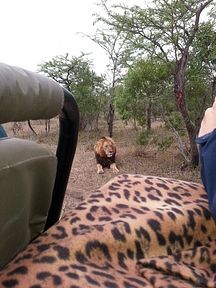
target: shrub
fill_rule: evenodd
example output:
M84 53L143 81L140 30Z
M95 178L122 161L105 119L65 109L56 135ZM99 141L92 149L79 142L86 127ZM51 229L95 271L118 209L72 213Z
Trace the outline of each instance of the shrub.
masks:
M165 150L169 148L173 142L173 137L171 136L166 136L166 137L154 139L157 141L154 141L159 150Z
M170 128L170 125L178 132L180 136L184 136L185 134L185 126L183 122L182 116L181 116L180 112L174 112L170 113L167 120L168 120L169 124L168 124L166 120L166 124L167 128Z
M137 136L136 141L136 143L139 145L146 146L151 142L153 134L152 130L147 130L142 132Z

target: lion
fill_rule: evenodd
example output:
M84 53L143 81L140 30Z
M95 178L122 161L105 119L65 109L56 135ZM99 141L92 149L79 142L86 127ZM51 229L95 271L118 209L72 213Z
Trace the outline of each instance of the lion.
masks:
M100 174L104 173L103 167L104 168L111 168L113 172L117 173L119 170L116 165L115 161L116 149L116 145L113 139L109 137L101 137L96 143L94 147L95 154L97 165L97 173Z

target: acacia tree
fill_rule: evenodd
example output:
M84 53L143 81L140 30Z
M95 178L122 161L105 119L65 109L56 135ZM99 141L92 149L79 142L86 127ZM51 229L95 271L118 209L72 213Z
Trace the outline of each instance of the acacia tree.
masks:
M83 129L87 127L92 127L93 125L97 125L97 123L100 111L103 110L102 106L105 105L104 98L105 91L104 80L102 77L96 75L96 73L91 69L91 65L90 61L85 59L85 55L83 54L78 57L70 57L69 54L57 56L46 62L39 64L39 71L45 73L49 77L61 84L71 92L75 97L79 107L80 113L80 129Z
M190 144L191 164L195 167L199 162L199 154L195 140L197 128L191 120L188 111L186 103L185 84L185 78L186 70L190 56L192 45L198 31L200 22L200 17L203 10L211 4L214 0L174 0L170 1L164 0L152 0L153 6L144 9L136 6L130 8L120 5L114 6L107 12L107 17L102 19L108 26L123 30L127 35L130 34L132 44L134 48L139 50L143 53L156 56L168 63L175 61L175 68L173 72L174 80L174 94L178 108L182 116L187 132Z

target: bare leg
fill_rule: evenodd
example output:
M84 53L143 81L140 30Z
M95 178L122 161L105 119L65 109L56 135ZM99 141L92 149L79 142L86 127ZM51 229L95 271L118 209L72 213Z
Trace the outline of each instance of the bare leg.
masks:
M200 131L198 136L200 137L204 135L213 131L216 127L216 98L215 100L212 107L208 108L205 112L205 114L201 123Z

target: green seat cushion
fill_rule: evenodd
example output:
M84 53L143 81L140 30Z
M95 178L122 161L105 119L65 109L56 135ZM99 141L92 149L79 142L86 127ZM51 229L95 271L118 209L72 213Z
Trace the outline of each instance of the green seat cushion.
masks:
M0 269L8 262L35 237L43 231L51 201L53 187L55 178L57 163L56 157L49 151L41 145L30 141L13 138L3 138L0 142L0 240Z

